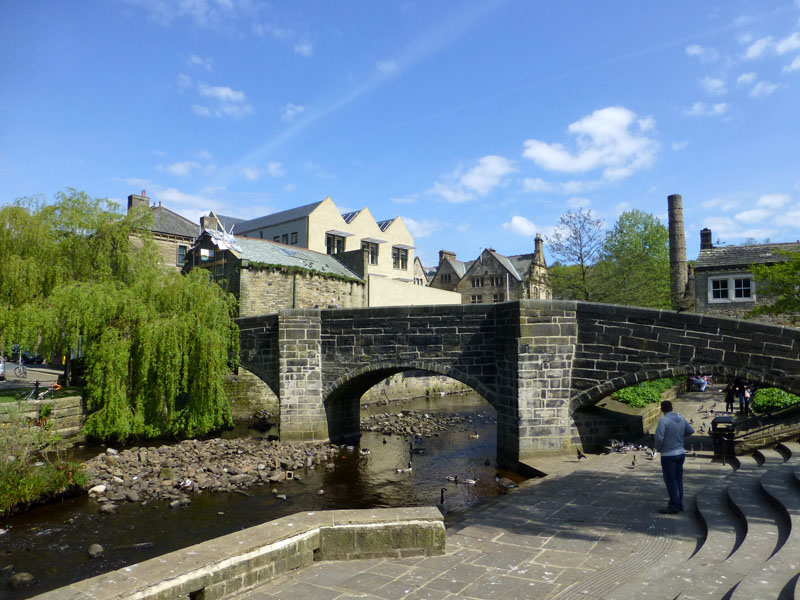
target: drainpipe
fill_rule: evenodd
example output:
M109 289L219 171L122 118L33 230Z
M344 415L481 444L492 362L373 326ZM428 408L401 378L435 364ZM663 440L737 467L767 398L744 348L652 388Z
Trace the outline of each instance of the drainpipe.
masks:
M293 273L292 282L292 301L291 306L292 308L296 308L296 277L297 273L295 272Z

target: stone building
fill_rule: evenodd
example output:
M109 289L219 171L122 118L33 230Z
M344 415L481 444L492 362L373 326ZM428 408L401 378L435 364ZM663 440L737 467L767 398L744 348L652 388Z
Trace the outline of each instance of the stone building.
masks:
M543 239L537 234L535 241L535 251L531 254L504 256L489 248L485 249L475 261L466 262L458 261L454 253L447 251L440 251L440 263L430 285L437 288L455 291L461 295L461 303L493 303L521 299L551 299L551 289L543 249Z
M377 222L368 208L342 214L329 197L321 201L272 214L245 221L224 216L208 215L218 222L219 228L238 237L258 238L304 248L317 252L333 255L362 249L369 254L370 273L391 279L414 283L414 240L400 216Z
M130 211L133 207L142 205L149 206L152 214L153 223L151 228L154 241L166 266L181 269L184 265L186 254L201 230L197 223L193 222L162 206L160 202L151 206L144 189L140 195L133 194L128 196L127 210Z
M781 252L800 252L800 242L790 243L714 246L711 229L706 228L700 231L700 252L694 264L687 267L683 226L682 199L680 195L670 195L668 199L668 207L670 234L670 252L673 305L677 309L734 318L748 318L748 312L757 306L771 304L772 298L759 295L750 266L754 264L773 264L785 261L786 257ZM759 320L783 324L789 323L789 319L763 315L755 318Z

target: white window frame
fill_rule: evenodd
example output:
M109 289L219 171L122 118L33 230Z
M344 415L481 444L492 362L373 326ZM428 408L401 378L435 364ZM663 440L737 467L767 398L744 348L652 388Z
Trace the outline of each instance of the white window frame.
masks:
M722 276L710 276L707 281L707 293L708 303L712 304L736 302L756 302L755 284L752 274L744 273L738 273ZM750 280L750 289L751 295L748 297L737 298L735 294L736 287L735 286L736 280ZM723 298L713 298L713 281L727 281L727 297Z

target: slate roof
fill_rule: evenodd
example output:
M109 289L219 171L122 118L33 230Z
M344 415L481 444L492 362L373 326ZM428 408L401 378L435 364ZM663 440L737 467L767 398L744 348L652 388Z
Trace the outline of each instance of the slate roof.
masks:
M524 274L527 274L534 257L534 253L510 256L507 257L496 252L490 250L493 256L518 280L522 280ZM465 272L469 270L476 261L468 261L464 263L465 268Z
M458 275L459 279L463 277L468 267L466 263L455 259L451 259L447 258L445 262L449 263L454 272Z
M218 214L216 215L226 232L230 232L233 226L246 222L248 220L229 216L220 215Z
M296 246L291 246L271 241L244 237L235 237L235 243L241 250L240 257L250 261L285 266L301 267L306 269L329 273L360 280L361 278L331 255L316 252Z
M382 232L385 232L388 227L393 223L395 219L394 218L386 220L376 222L378 226Z
M289 221L306 217L311 213L325 200L275 213L235 224L234 233L236 234L266 227Z
M343 220L348 224L361 212L361 210L357 210L355 211L349 212L347 213L343 213L342 216Z
M162 233L172 235L181 236L194 239L201 233L200 225L162 206L151 207L153 222L151 229L154 233Z
M695 264L695 270L728 269L746 267L751 264L766 264L777 263L786 261L785 257L778 254L779 250L795 252L800 251L800 242L795 243L765 244L742 246L731 246L715 247L708 249L702 249Z

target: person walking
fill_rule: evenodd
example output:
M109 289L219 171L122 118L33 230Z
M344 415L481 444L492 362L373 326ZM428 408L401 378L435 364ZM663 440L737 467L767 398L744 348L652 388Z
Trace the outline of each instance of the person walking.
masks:
M661 410L663 414L657 425L655 436L655 447L661 454L662 475L668 492L669 500L667 507L659 510L663 514L674 514L684 510L683 503L683 467L685 459L684 436L694 434L694 429L683 416L674 412L671 401L666 400L661 402Z
M725 396L726 407L725 410L726 413L734 413L734 403L735 387L732 381L727 386L725 390L726 395Z
M750 404L751 396L751 392L749 387L746 383L743 386L742 398L743 406L743 413L746 417L749 413Z

